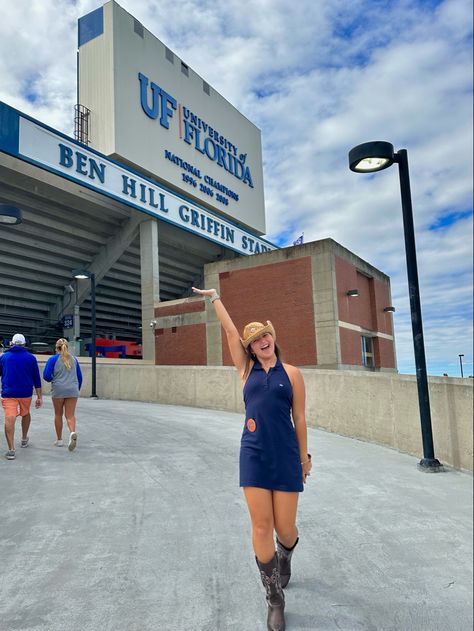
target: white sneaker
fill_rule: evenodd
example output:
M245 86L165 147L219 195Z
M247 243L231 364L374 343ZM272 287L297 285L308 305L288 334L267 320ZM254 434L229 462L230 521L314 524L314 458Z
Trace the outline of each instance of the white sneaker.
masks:
M72 431L70 435L68 447L69 451L73 451L76 447L77 443L77 433Z
M24 438L21 439L21 448L25 448L28 447L29 441L29 437L25 437L27 438L22 439Z
M63 440L61 439L59 439L57 440L52 444L58 447L62 447L63 445Z

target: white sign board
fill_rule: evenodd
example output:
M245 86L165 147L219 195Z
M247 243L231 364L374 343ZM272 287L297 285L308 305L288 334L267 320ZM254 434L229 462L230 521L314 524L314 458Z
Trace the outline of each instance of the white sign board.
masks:
M128 164L176 190L259 234L265 233L265 218L260 131L159 40L116 3L110 2L79 20L79 102L90 110L90 147Z
M11 148L16 142L11 137L4 148L0 136L0 150L4 149L20 158L75 181L164 221L168 222L242 254L256 254L276 249L274 245L240 227L228 220L166 189L155 182L93 151L87 149L78 143L26 117L18 115L18 151L12 152Z

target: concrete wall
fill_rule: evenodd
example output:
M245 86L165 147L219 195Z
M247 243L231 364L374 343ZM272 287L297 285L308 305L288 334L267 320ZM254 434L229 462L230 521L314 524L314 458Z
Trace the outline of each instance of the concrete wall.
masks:
M416 381L415 376L384 373L370 373L313 369L302 369L307 391L307 415L308 425L336 433L361 439L395 448L403 452L422 457L421 438ZM97 392L100 398L123 400L139 400L239 412L243 412L241 386L235 370L229 367L196 366L154 366L149 363L130 360L100 360L97 367ZM473 470L473 381L469 379L430 377L429 382L431 408L436 457L444 464L466 470ZM83 396L90 395L90 366L88 358L80 358L84 376ZM50 391L47 383L44 392Z

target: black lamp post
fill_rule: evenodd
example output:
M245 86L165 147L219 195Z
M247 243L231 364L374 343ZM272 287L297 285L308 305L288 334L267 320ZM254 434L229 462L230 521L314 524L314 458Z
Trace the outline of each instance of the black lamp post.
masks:
M22 214L20 209L14 206L5 204L0 204L0 224L10 225L14 225L22 223Z
M75 279L90 279L91 287L91 398L97 398L96 387L96 291L95 274L86 270L78 269L80 270L73 270L72 274Z
M399 166L399 173L403 219L409 293L413 336L415 361L424 458L419 462L419 468L424 471L435 472L442 470L440 462L435 458L433 440L423 333L416 254L416 250L407 152L404 148L396 153L392 144L384 141L374 141L359 145L349 151L349 165L351 170L360 173L370 173L382 170L391 166L395 161Z
M462 357L464 357L464 354L459 354L460 367L461 377L462 379L463 377L463 370Z

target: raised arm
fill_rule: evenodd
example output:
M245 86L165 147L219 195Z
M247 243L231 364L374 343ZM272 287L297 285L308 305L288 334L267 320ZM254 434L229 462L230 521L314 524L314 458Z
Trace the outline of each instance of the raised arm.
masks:
M228 344L234 365L238 371L241 378L245 370L246 360L246 353L241 343L238 331L215 289L200 289L193 287L193 292L204 296L210 298L215 310L217 316L226 334Z

